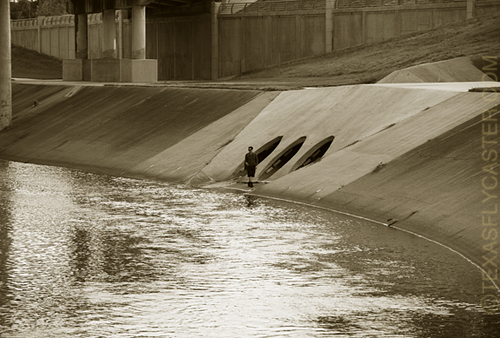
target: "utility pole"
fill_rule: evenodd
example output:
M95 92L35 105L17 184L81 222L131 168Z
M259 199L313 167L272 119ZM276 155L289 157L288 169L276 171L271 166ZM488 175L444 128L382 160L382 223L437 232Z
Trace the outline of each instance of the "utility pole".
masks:
M11 44L10 21L10 0L0 0L0 131L11 125L12 119L12 96L11 73Z

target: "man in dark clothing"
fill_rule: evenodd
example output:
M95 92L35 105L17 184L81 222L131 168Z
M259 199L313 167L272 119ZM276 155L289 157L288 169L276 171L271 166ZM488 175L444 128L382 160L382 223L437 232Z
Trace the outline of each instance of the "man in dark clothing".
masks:
M253 147L251 146L249 147L248 148L248 152L245 156L245 169L247 172L248 180L249 178L248 185L249 187L253 187L253 180L258 162L258 158L257 154L253 152Z

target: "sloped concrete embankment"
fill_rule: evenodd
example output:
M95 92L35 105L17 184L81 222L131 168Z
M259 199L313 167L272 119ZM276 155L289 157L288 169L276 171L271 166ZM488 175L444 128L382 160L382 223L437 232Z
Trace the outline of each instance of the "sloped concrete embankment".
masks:
M240 167L248 144L259 149L278 139L280 144L258 165L257 177L265 174L274 163L294 145L302 143L296 154L267 180L268 184L258 184L257 194L287 198L361 215L409 229L457 249L479 264L482 260L484 238L481 213L493 205L485 205L482 183L484 175L482 113L488 110L494 111L499 103L495 93L484 94L454 91L365 85L278 92L224 90L121 87L83 87L41 86L14 84L14 126L0 134L0 157L5 159L66 166L126 176L145 176L198 184L233 180ZM333 142L320 161L297 170L298 166L322 144L333 137ZM490 174L496 173L494 164Z
M490 110L495 115L499 100L494 92L489 94L410 88L397 88L372 85L343 87L283 92L272 102L228 145L199 174L217 181L227 180L233 176L247 145L252 144L257 149L271 140L282 137L278 147L259 165L257 176L261 175L298 140L305 137L304 143L295 156L270 178L268 184L258 184L257 194L297 200L371 218L425 235L461 252L478 264L483 263L484 245L488 244L483 237L482 211L495 209L496 200L492 199L490 206L485 204L482 183L486 155L492 161L496 160L496 153L483 154L481 117L484 112ZM330 136L335 137L332 144L320 162L294 170L316 145ZM496 182L494 176L488 179L488 186ZM497 250L499 245L495 242L491 250ZM496 125L490 125L491 132L496 131ZM490 169L492 175L496 175L496 169Z
M197 173L226 144L277 94L237 90L207 90L135 87L85 87L17 84L13 84L13 126L0 134L0 157L4 159L72 167L118 175L142 175L182 181ZM187 138L192 141L190 149L181 149L163 162L162 168L155 167L154 157ZM182 176L177 172L182 168Z

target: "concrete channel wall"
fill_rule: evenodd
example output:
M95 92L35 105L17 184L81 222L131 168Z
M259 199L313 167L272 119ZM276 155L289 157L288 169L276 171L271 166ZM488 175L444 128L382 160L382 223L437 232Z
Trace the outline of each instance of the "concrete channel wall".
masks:
M498 223L498 174L496 162L500 97L496 92L467 92L469 88L487 85L481 82L396 84L390 83L270 92L247 90L199 89L159 87L50 85L16 81L13 85L13 125L0 133L0 159L64 166L121 176L146 177L201 186L245 189L244 178L237 178L247 146L253 145L257 151L278 140L278 144L260 163L257 172L258 182L255 194L298 201L362 216L425 236L453 248L479 265L484 263L484 257L499 251L499 245L487 231L485 223ZM326 141L332 142L319 161L301 168L300 164ZM271 176L267 174L291 149L299 144L299 150ZM460 59L460 67L470 69L470 78L461 79L484 81L476 68ZM499 83L487 81L497 87Z
M439 3L431 3L425 0L360 0L324 1L315 0L311 1L283 1L227 2L219 6L203 3L187 8L182 7L160 12L148 11L146 52L147 58L158 59L158 80L182 80L223 78L301 58L322 54L326 52L363 44L377 42L397 36L431 28L500 10L500 0L443 1ZM36 19L16 20L11 23L12 43L62 59L71 59L75 58L74 25L73 15L54 17L40 17ZM117 54L119 58L130 58L131 51L130 34L130 22L126 11L116 11L117 39ZM98 59L102 57L102 18L100 13L88 15L89 39L89 59Z

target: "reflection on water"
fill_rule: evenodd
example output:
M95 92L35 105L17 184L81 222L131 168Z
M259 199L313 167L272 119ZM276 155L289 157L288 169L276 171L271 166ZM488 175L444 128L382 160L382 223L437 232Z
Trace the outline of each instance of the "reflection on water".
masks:
M67 169L0 161L0 337L358 337L495 337L500 328L500 314L487 315L480 307L481 273L460 257L436 245L392 229L318 210L230 193L172 185L158 182L103 176Z

